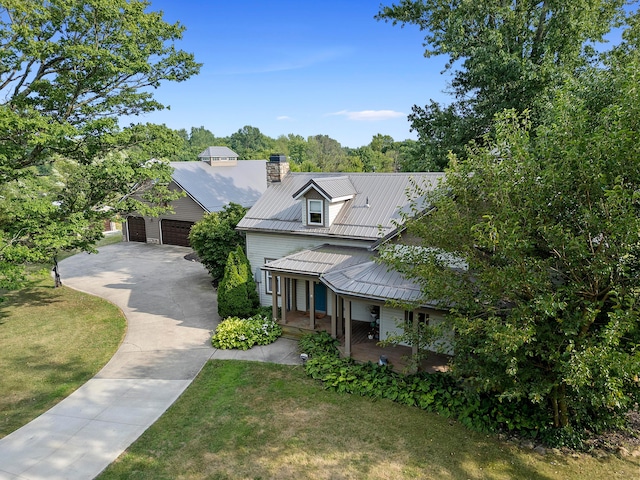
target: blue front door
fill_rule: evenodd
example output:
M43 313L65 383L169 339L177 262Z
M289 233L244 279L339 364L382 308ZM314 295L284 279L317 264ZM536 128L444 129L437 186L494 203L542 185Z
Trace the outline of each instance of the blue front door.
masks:
M315 312L326 312L327 306L327 289L325 285L316 282L314 290L315 302Z

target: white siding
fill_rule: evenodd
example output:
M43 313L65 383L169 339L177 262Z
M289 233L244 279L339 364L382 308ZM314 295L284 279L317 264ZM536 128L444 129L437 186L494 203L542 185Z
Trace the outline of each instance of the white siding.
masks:
M386 340L389 336L401 334L403 330L398 324L404 323L404 311L401 309L384 306L381 307L380 320L380 340Z
M381 308L380 329L380 339L385 340L392 335L398 335L403 332L402 325L404 323L405 313L403 310L386 306ZM432 351L441 351L446 354L453 355L453 349L451 341L453 336L453 332L449 332L443 339L439 340L428 346L428 349ZM429 312L429 321L430 325L437 325L443 322L444 318L442 313L433 310ZM406 342L401 342L401 345L409 346Z
M254 278L259 282L258 287L261 305L272 305L271 294L266 294L264 273L261 269L266 259L278 259L290 254L306 249L312 248L327 243L335 245L358 247L367 247L372 243L354 240L330 239L324 237L295 235L287 234L247 232L246 236L247 254L254 273ZM298 305L302 307L301 299L304 299L304 290L302 282L298 282ZM331 303L328 294L328 308Z
M329 212L328 223L325 224L328 226L332 225L335 219L340 212L345 203L343 200L342 202L332 203L334 204L329 204L329 209L328 207Z

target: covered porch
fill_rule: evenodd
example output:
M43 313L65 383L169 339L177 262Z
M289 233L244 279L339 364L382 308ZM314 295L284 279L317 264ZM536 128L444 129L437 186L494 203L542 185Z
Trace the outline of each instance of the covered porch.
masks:
M412 348L407 346L378 346L379 340L369 339L370 325L368 321L351 321L351 339L350 354L347 353L345 332L338 332L336 337L340 342L338 348L342 356L349 356L358 362L364 363L369 362L377 363L381 356L385 356L388 362L395 371L406 373L409 368L408 360L412 354ZM297 311L288 311L287 316L287 323L282 325L284 335L293 338L298 338L307 333L326 331L331 334L332 317L324 314L316 314L314 328L310 329L310 319L309 312ZM420 371L432 373L447 371L450 356L433 352L421 362Z

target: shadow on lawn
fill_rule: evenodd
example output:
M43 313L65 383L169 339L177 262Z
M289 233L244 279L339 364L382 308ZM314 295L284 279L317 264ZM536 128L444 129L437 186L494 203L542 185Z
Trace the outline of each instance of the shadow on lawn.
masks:
M5 324L4 320L8 314L8 310L19 303L20 306L33 307L40 307L52 305L61 301L54 293L55 288L53 278L49 284L43 277L43 280L33 283L33 282L18 290L12 291L0 291L0 325Z
M22 370L22 377L36 383L36 387L30 390L27 397L19 399L10 396L0 399L0 409L3 413L0 419L0 438L21 427L65 398L79 386L91 378L95 373L86 362L79 356L75 356L64 361L55 361L43 354L42 350L36 345L25 347L19 354L8 359L16 370Z

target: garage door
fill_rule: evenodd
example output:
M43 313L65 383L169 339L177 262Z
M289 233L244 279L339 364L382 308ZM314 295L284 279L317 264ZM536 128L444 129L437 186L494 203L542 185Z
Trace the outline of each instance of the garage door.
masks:
M129 241L140 242L146 242L146 231L144 218L140 217L128 217L127 220L128 237Z
M193 222L170 220L165 219L161 221L162 241L163 244L177 245L182 246L190 246L188 236Z

